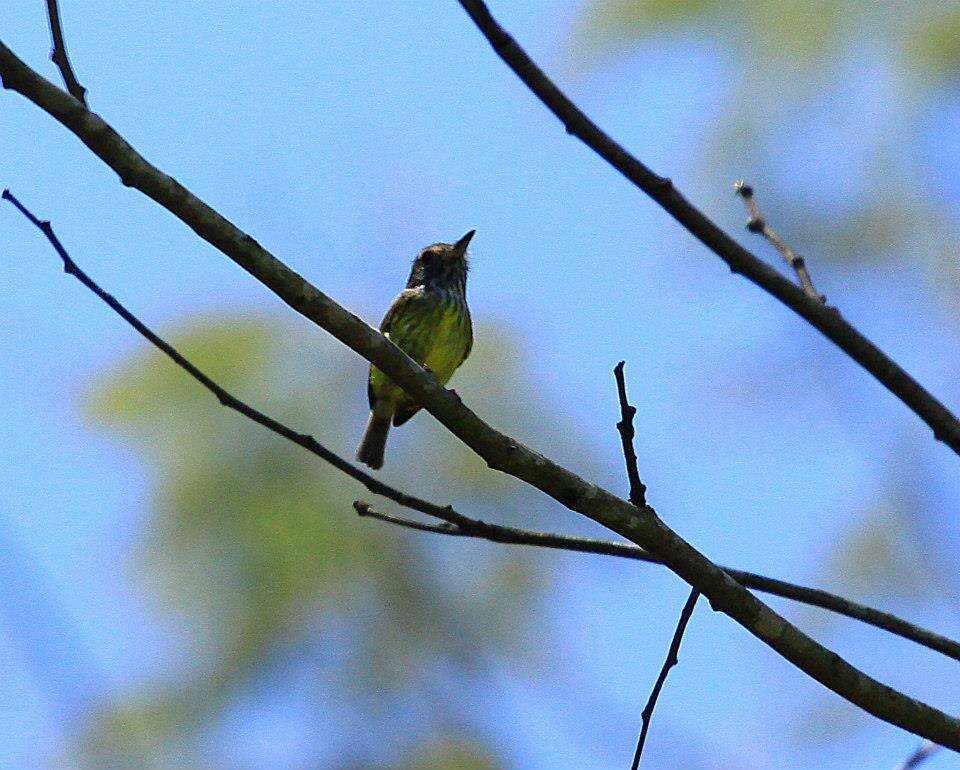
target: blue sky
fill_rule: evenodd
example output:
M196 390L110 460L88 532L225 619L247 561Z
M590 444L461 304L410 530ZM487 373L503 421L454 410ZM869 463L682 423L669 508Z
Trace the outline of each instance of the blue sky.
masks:
M566 411L564 424L605 461L598 481L623 491L610 369L624 358L638 415L638 452L651 499L668 523L717 561L807 583L823 583L822 569L837 541L882 485L899 446L920 446L941 511L960 501L955 461L905 408L786 310L739 278L563 129L498 60L455 2L122 4L87 0L63 6L70 53L92 105L140 151L345 305L373 322L392 298L417 247L476 228L470 288L474 316L514 328L526 342L523 366ZM142 346L118 318L60 271L54 253L11 209L0 210L0 368L0 543L0 630L0 767L41 766L60 750L61 725L81 707L76 692L122 688L160 672L178 645L122 571L149 512L147 479L136 455L84 426L79 407L94 375ZM70 134L15 94L0 94L0 181L55 228L92 276L161 330L195 314L232 308L280 310L278 301L163 210L127 188ZM554 554L559 586L550 619L559 662L575 662L588 688L562 704L552 683L493 682L511 728L500 732L517 767L606 767L623 761L687 588L660 569ZM650 767L667 767L686 751L705 767L890 767L915 745L914 738L841 706L856 731L839 742L815 738L830 731L810 711L834 700L729 621L700 606L658 711L648 750ZM498 18L604 128L731 229L741 227L744 214L728 191L732 178L704 175L699 160L737 76L719 50L680 39L648 44L610 64L583 72L565 49L576 2L493 3ZM825 271L825 291L856 324L950 405L960 403L957 333L940 333L951 320L906 258L877 275ZM870 673L948 710L958 710L955 666L851 623L827 627L811 612L776 603ZM54 81L43 2L7 0L0 36L19 56ZM812 163L796 170L801 189L850 131L841 121L790 140ZM246 766L263 765L257 746L281 740L290 728L282 703L265 711L259 727L267 739L242 751ZM960 617L946 605L906 606L911 618L957 637ZM933 132L927 152L951 165L955 137ZM941 756L930 768L953 766Z

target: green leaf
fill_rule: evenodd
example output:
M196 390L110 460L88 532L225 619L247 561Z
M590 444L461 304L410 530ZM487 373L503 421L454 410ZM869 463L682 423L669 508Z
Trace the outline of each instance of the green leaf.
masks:
M955 77L960 71L960 8L955 6L932 9L924 9L909 29L904 45L904 51L907 62L923 74L941 78L946 77Z

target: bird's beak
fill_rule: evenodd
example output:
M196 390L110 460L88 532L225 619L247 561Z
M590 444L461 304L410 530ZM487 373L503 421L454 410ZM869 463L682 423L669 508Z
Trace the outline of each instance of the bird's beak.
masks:
M468 245L476 232L475 230L470 230L455 243L453 248L454 252L461 256L465 254Z

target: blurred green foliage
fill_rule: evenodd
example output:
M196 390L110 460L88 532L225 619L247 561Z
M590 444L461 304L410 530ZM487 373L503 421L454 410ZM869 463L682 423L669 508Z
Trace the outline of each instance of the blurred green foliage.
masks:
M410 533L354 516L350 502L367 493L306 453L231 412L157 352L145 349L95 384L88 409L91 422L133 446L149 471L152 513L131 568L134 578L170 623L182 645L163 679L103 706L78 740L78 754L91 766L197 767L217 764L204 761L203 734L282 661L318 638L340 653L315 661L315 686L331 694L337 709L325 716L321 740L347 733L351 752L338 767L484 770L505 764L469 716L484 699L477 672L536 658L537 609L548 579L529 552ZM754 183L767 215L810 262L815 276L885 259L909 259L928 267L936 287L960 275L944 244L960 241L956 217L941 206L937 179L917 148L927 124L917 118L937 106L938 93L960 73L960 2L875 3L849 0L590 0L569 42L583 65L598 66L636 43L680 39L717 51L729 74L714 131L703 148L701 170L716 198L707 207L743 217L728 184L741 175ZM320 334L263 315L194 319L172 334L172 343L235 395L350 457L365 416L364 365ZM487 518L508 521L534 499L513 480L492 472L423 414L391 437L386 476L416 492ZM518 343L500 329L478 329L476 350L452 383L483 416L560 457L584 437L569 437L519 365ZM823 569L828 577L867 596L877 590L920 598L934 578L903 557L917 538L910 526L917 501L883 495L848 531ZM798 147L796 137L825 123L848 138L834 174L832 148ZM862 105L850 96L867 61L883 93L865 122ZM813 185L795 171L812 156L827 170ZM420 704L415 725L406 720L410 701Z
M587 3L577 30L577 41L599 48L624 45L670 33L686 33L727 42L734 57L770 57L785 67L836 66L836 58L827 59L826 53L835 53L838 46L865 42L870 38L892 42L900 63L920 76L957 74L960 61L960 5L954 0L918 0L912 3L876 3L865 0L759 0L732 2L721 0L593 0ZM814 73L795 70L797 77L809 77Z
M99 712L82 739L82 755L93 765L170 766L197 760L187 748L267 669L312 637L346 640L344 654L317 679L342 707L328 725L360 719L368 728L351 740L351 750L364 756L364 764L409 768L491 768L499 766L493 751L473 737L469 719L456 719L453 731L439 704L418 716L412 748L383 741L402 717L391 705L416 697L430 702L449 697L467 712L485 697L469 686L477 672L506 659L535 657L530 637L545 577L528 552L415 533L354 515L351 502L369 493L308 453L227 409L159 352L146 348L94 384L86 411L94 425L122 437L146 460L154 509L132 567L134 578L183 639L182 661L151 690L134 692ZM350 457L366 412L365 367L360 360L319 333L306 335L270 317L235 316L193 320L168 336L177 349L234 394ZM456 441L423 440L437 428L424 415L393 435L387 475L403 474L411 491L438 494L438 502L470 502L474 512L505 519L499 498L505 484ZM515 345L495 328L480 329L475 353L453 382L495 420L534 430L526 415L547 413L515 365ZM529 395L519 401L497 398L499 389ZM484 374L498 371L497 387L491 387Z
M718 59L728 75L720 86L719 110L699 159L701 202L726 224L741 220L728 186L736 178L747 178L756 188L765 213L822 275L825 266L848 270L882 261L900 261L924 267L932 290L954 305L960 271L949 245L960 241L960 223L952 209L943 206L944 180L940 163L924 156L924 141L940 121L944 90L955 87L960 70L960 1L920 0L910 3L877 3L866 0L764 0L732 2L717 0L590 0L575 25L569 46L582 68L598 67L644 43L693 45ZM681 172L674 168L660 171L675 176Z
M934 167L923 162L922 141L943 89L956 85L960 69L960 1L922 0L911 3L876 3L865 0L759 0L735 2L716 0L593 0L586 5L574 32L572 45L586 65L627 50L630 45L672 35L705 46L721 42L720 55L730 62L727 84L732 98L722 102L720 120L706 147L704 169L710 188L722 188L728 210L736 205L719 171L732 167L756 184L763 209L794 247L806 255L819 284L830 295L831 270L894 257L927 267L933 292L955 304L959 274L955 245L960 239L956 215L942 204ZM907 472L924 456L924 448L912 447L889 461L900 470L859 517L855 517L823 570L830 583L863 597L898 596L917 600L929 598L938 567L912 557L929 533L918 532L918 513L924 506L916 477ZM849 140L822 164L832 173L815 186L789 170L819 154L817 122ZM867 123L849 92L865 84L881 92L886 101Z
M908 3L879 3L868 0L589 0L575 24L569 47L583 72L609 65L611 61L655 44L659 53L673 45L682 56L693 48L718 62L724 76L704 87L716 90L715 117L707 119L697 159L678 158L676 167L656 169L698 190L698 203L731 230L745 220L729 184L741 177L754 184L765 216L808 261L818 288L843 307L841 292L876 279L893 288L923 277L929 292L950 307L938 320L950 334L960 292L960 222L956 216L955 158L944 158L943 131L952 129L960 69L960 1L920 0ZM924 463L935 448L929 441L917 445L891 437L897 448L887 460L875 491L859 512L837 511L843 523L820 567L816 582L852 597L911 616L936 602L954 610L957 585L952 533L943 531L944 512L931 509ZM803 745L850 739L853 729L867 726L870 720L818 692L799 708L792 736ZM812 609L788 608L838 643L843 633L869 633ZM849 381L829 377L821 385L847 401ZM772 252L756 239L748 244L779 267ZM624 110L638 98L633 91L624 97ZM937 146L941 155L930 157L930 146ZM884 274L873 270L886 261Z

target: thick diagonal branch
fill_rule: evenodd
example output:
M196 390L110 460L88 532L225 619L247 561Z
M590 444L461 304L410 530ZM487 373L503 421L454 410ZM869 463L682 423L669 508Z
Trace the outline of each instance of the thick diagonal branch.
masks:
M953 749L960 750L960 721L873 679L786 621L663 523L650 506L639 508L582 478L487 424L385 337L316 288L171 177L150 164L106 122L25 65L0 42L0 77L5 87L17 91L62 123L119 175L125 185L134 187L162 205L288 304L380 369L489 465L534 486L575 512L581 513L660 557L665 565L708 598L714 610L721 611L817 681L877 717Z
M309 435L300 433L255 409L221 387L148 327L115 298L105 291L78 266L60 242L48 221L41 221L7 190L3 190L2 198L8 200L44 234L62 260L65 272L75 277L101 299L150 342L217 398L220 403L310 452L360 483L373 493L411 509L439 519L443 524L426 524L379 512L359 500L353 505L360 515L424 531L479 538L499 543L527 545L629 558L656 564L663 564L643 549L633 544L530 531L485 522L462 515L449 506L441 506L411 495L384 483L337 455ZM818 589L812 589L740 570L724 568L732 576L747 587L832 611L889 632L960 661L960 643L915 625L895 616Z
M936 439L945 443L960 455L960 422L947 408L880 349L843 318L839 311L808 296L804 291L738 243L684 197L674 186L669 178L659 176L628 152L587 117L549 78L506 31L497 23L482 0L458 0L499 56L561 122L569 133L576 136L657 203L686 229L725 262L732 272L740 274L782 302L827 337L903 402L931 428Z

